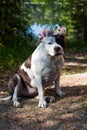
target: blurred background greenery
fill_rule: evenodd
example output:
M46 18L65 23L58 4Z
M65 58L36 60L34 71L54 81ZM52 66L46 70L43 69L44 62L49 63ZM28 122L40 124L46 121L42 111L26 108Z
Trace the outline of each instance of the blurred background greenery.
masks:
M0 0L0 70L5 69L15 68L23 62L25 58L27 58L32 52L37 45L38 41L36 37L33 34L33 30L32 32L31 26L35 23L42 25L46 24L51 25L60 24L58 25L66 27L67 31L66 37L67 43L67 49L71 51L87 51L87 0L39 0Z

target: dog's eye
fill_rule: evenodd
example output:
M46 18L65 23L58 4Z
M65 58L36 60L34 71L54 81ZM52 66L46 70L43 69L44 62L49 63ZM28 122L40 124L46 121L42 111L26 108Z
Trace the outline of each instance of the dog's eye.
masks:
M47 44L51 45L53 43L50 42Z

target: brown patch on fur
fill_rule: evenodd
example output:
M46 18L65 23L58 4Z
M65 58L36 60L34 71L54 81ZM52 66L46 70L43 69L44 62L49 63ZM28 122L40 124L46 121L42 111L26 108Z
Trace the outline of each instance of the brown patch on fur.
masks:
M13 75L9 80L8 85L9 93L12 95L16 86L18 83L18 79L16 75Z
M21 85L20 90L21 96L26 96L30 97L35 96L37 95L37 91L35 87L34 89L30 84L31 80L27 74L23 69L20 69L18 73L21 78Z
M24 65L28 68L31 68L31 61L32 57L31 56L25 61Z
M21 70L20 68L18 73L25 83L26 84L31 87L32 87L30 84L31 79L30 78L26 72L22 69Z

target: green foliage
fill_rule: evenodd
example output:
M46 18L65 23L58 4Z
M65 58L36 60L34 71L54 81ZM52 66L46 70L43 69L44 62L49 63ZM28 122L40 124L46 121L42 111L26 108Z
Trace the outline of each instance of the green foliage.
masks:
M79 51L77 52L83 51L84 52L85 51L86 53L87 49L87 41L85 42L79 41L75 41L71 40L73 41L68 40L67 43L67 50L71 52Z
M0 70L7 69L15 69L21 65L19 64L22 64L25 60L26 59L29 57L34 50L36 46L36 41L30 42L27 40L26 47L24 42L24 44L17 44L19 45L12 47L14 46L8 45L9 46L4 46L0 47Z
M28 13L29 13L26 8L25 2L22 0L17 0L19 1L15 0L14 1L12 0L1 0L0 3L0 43L4 44L5 45L11 44L15 44L16 41L17 43L16 39L17 41L18 39L18 44L20 40L21 45L23 43L21 42L25 39L26 35L26 28L29 27L29 18ZM31 37L31 33L29 36Z
M27 35L26 32L28 27L35 23L40 24L48 24L52 25L57 24L59 23L61 26L65 26L67 29L67 48L72 51L79 50L83 50L87 51L87 4L87 0L0 0L0 69L6 68L15 67L20 64L23 60L24 59L32 52L33 48L33 37L31 33ZM30 30L32 29L30 28L29 28ZM30 43L28 42L31 41Z
M31 42L27 41L26 47L25 44L18 44L18 46L14 46L14 47L9 45L7 46L1 46L0 49L0 70L11 69L16 69L29 57L36 47L36 43L38 42L35 41ZM67 41L67 50L71 52L71 53L77 51L75 52L80 51L87 51L87 42L81 43L83 42L76 41L78 42L72 41Z
M38 0L34 0L30 3L32 3L33 9L32 17L32 21L35 22L42 24L53 24L51 25L59 23L61 25L66 27L67 29L67 33L68 39L72 39L73 37L76 41L78 40L83 41L87 41L87 21L86 23L87 19L87 0L54 0L56 1L50 0L43 0L45 1ZM35 5L35 9L34 7ZM34 16L34 20L33 18Z
M27 27L28 27L34 23L43 24L49 24L51 25L59 23L61 25L66 27L67 29L67 33L68 39L72 39L73 38L76 40L87 41L87 12L87 0L54 0L56 1L50 0L17 0L19 1L15 0L1 0L0 3L0 43L5 44L11 44L13 39L18 36L21 41L21 37L26 37L26 31Z

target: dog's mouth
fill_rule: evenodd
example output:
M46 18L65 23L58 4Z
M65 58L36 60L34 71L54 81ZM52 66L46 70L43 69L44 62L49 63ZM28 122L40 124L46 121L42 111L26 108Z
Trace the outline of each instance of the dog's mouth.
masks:
M55 52L55 56L58 56L63 54L61 52L57 52L56 54Z
M50 57L54 57L59 56L64 54L60 53L56 53L53 55L49 55Z
M63 55L62 51L60 49L59 51L55 51L55 56Z

